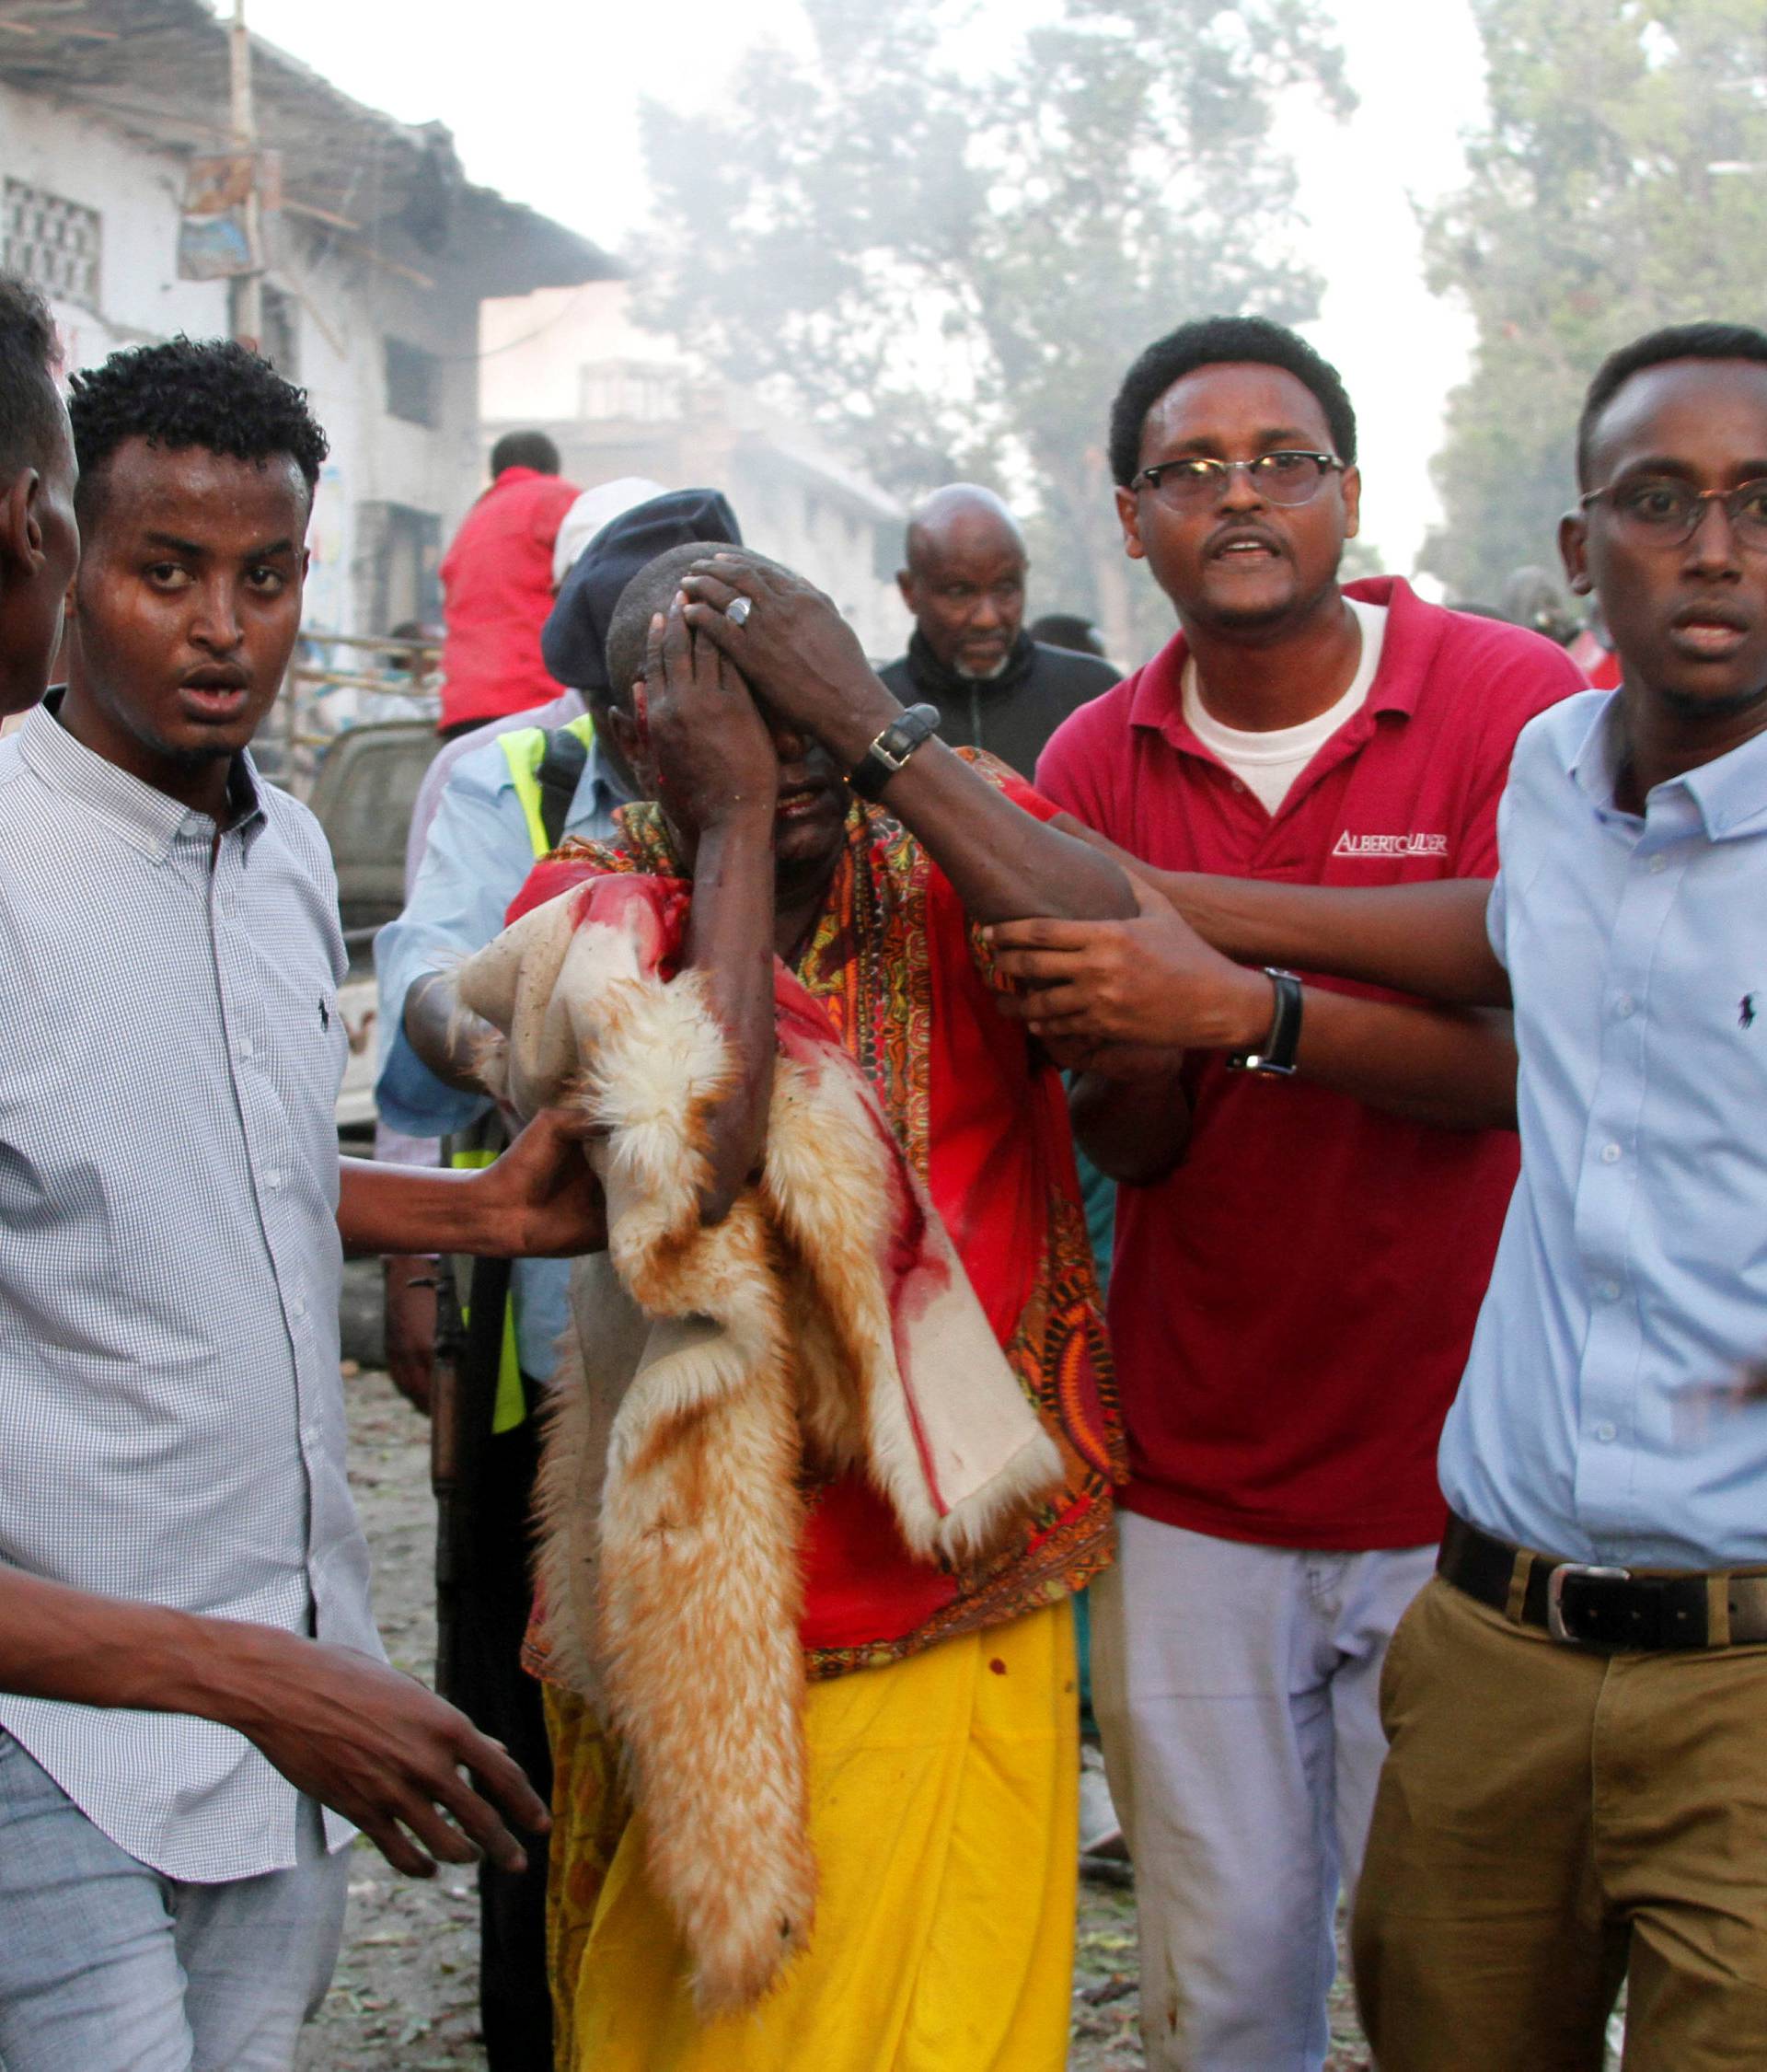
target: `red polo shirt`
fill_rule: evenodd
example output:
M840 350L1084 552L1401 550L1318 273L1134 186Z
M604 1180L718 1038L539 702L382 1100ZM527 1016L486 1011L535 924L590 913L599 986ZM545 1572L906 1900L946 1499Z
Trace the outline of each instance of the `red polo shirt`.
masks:
M1299 1547L1365 1549L1425 1544L1439 1536L1444 1516L1434 1468L1438 1432L1461 1372L1519 1161L1515 1136L1414 1125L1314 1084L1234 1075L1213 1053L1193 1057L1184 1073L1195 1121L1187 1158L1165 1181L1120 1190L1109 1314L1132 1463L1126 1506L1170 1523L1226 1538ZM1183 718L1184 638L1061 725L1037 765L1038 790L1135 854L1160 867L1339 886L1495 874L1495 814L1517 733L1531 715L1583 685L1565 653L1533 632L1426 605L1400 579L1350 584L1347 594L1390 608L1380 666L1365 704L1321 749L1274 816L1202 746Z
M548 674L541 657L540 634L554 600L551 557L560 526L580 492L560 478L518 466L505 469L468 512L440 565L445 633L443 654L442 724L497 718L550 702L564 688Z

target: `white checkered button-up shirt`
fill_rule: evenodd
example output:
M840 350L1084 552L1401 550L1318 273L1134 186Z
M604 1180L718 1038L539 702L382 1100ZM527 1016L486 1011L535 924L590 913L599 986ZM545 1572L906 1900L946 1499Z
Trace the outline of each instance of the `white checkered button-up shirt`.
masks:
M237 769L237 819L226 831L94 756L42 710L0 748L0 1561L90 1590L296 1630L378 1653L369 1605L367 1555L347 1488L339 1365L336 1095L348 1045L335 989L345 967L331 865L319 827L303 806ZM294 1862L298 1795L242 1736L207 1721L0 1696L0 1721L104 1831L134 1856L176 1879L218 1882ZM351 1831L328 1814L333 1846Z

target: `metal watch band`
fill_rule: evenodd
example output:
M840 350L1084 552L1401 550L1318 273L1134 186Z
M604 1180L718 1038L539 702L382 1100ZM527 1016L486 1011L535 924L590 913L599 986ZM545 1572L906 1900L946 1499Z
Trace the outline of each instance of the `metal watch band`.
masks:
M876 801L888 781L899 772L914 753L938 728L941 716L937 708L930 703L916 703L878 734L859 763L848 774L848 782L864 800Z
M1230 1055L1226 1061L1230 1069L1272 1077L1294 1076L1302 1014L1302 982L1294 973L1278 967L1265 967L1263 974L1272 981L1275 991L1275 1007L1270 1032L1260 1050Z

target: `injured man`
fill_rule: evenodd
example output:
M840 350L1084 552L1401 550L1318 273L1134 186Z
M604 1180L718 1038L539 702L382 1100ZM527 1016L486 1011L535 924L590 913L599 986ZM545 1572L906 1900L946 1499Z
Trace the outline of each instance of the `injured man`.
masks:
M1059 1075L1017 1024L995 1012L983 927L1013 918L1128 916L1136 900L1116 863L1046 825L1055 810L1001 765L949 750L883 687L827 598L760 556L687 546L651 562L625 590L608 633L614 730L647 792L610 846L572 843L535 870L502 936L462 968L461 1001L496 1028L485 1076L517 1112L571 1098L586 1109L608 1208L609 1248L573 1268L572 1318L544 1458L532 1666L545 1681L557 1770L549 1937L563 2072L1057 2072L1067 2062L1080 1759L1070 1595L1106 1562L1121 1441Z

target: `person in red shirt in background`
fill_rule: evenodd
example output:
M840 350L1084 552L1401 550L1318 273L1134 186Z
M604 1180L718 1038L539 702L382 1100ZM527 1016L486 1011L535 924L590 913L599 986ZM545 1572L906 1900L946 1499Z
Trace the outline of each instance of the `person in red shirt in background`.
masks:
M555 600L552 566L559 528L579 495L577 487L560 478L560 457L552 440L538 431L519 431L500 437L491 456L491 484L464 519L440 566L445 633L442 656L441 733L447 739L496 719L551 702L564 689L545 670L539 635Z
M1591 601L1588 623L1569 644L1567 651L1591 689L1617 689L1621 681L1621 664L1612 643L1599 599ZM1577 586L1587 588L1587 579L1579 577Z
M1128 555L1145 561L1178 611L1179 633L1150 663L1060 726L1037 765L1038 790L1150 869L1141 919L1112 924L1024 921L992 931L1003 970L1042 989L1005 1004L1088 1064L1071 1096L1080 1141L1122 1186L1109 1313L1131 1454L1115 1568L1093 1585L1094 1694L1111 1785L1136 1864L1146 2059L1162 2072L1311 2072L1324 2061L1337 1887L1355 1882L1384 1746L1375 1702L1387 1638L1430 1569L1444 1522L1434 1462L1516 1175L1515 1054L1507 1015L1449 1012L1375 991L1243 969L1198 948L1157 894L1161 871L1357 886L1495 874L1495 808L1521 724L1581 685L1563 650L1529 631L1428 606L1397 578L1338 584L1339 559L1358 521L1355 415L1337 374L1295 334L1260 319L1215 318L1186 326L1149 348L1127 375L1113 412L1111 456ZM1113 1008L1137 984L1176 999L1182 1050L1112 1050Z

